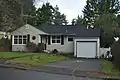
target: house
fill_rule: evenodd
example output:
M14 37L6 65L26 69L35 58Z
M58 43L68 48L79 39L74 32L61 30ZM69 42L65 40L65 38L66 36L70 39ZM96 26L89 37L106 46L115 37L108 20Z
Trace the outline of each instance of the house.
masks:
M28 24L25 25L17 29L11 33L12 37L12 51L24 51L26 50L25 46L28 41L33 42L37 44L39 43L43 43L46 44L46 50L50 50L51 51L55 49L56 49L60 52L65 53L74 53L74 56L79 57L93 58L101 56L99 55L100 41L100 34L101 30L97 28L88 28L84 25L67 25L59 26L44 24L42 25L38 28L36 28Z

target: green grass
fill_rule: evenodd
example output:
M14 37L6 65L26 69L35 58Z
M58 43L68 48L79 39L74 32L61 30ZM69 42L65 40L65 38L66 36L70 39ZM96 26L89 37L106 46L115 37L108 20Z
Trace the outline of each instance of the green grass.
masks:
M101 68L102 72L109 74L120 74L120 71L116 68L112 62L104 60L101 60Z
M43 53L39 54L40 55L30 57L29 55L29 57L19 58L12 60L7 61L7 63L10 63L17 64L15 63L19 64L17 63L21 64L33 66L34 65L40 65L47 64L53 62L64 60L69 58L67 57L62 55L56 54L41 54Z
M23 56L27 54L31 54L31 53L19 52L0 52L0 58L5 58L12 57Z

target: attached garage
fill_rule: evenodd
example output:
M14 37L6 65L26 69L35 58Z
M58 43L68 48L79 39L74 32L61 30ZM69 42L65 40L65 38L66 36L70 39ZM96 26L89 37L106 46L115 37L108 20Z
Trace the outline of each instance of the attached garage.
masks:
M99 42L99 38L87 38L83 39L84 38L80 39L75 39L74 44L75 42L74 49L74 54L76 57L87 58L94 58L99 57L99 49L100 43Z

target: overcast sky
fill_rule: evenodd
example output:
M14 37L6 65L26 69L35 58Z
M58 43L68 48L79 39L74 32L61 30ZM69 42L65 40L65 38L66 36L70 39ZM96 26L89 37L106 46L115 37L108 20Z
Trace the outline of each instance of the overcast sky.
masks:
M86 0L45 0L44 2L48 2L47 1L51 3L53 6L54 8L57 4L59 8L61 13L64 13L67 17L67 19L70 23L72 19L77 17L79 15L77 14L82 15L82 11L84 7L86 4ZM42 2L38 2L40 3L37 3L37 7L41 5L42 3Z

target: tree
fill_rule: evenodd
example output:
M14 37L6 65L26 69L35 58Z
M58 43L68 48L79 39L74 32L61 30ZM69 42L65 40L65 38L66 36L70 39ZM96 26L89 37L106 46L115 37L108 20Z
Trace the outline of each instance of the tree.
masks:
M111 13L106 14L100 15L101 16L97 19L96 20L94 24L94 26L104 29L105 32L107 33L111 33L112 35L116 35L118 33L117 28L118 30L117 16Z
M119 0L87 0L86 4L87 2L86 6L85 6L83 11L85 20L86 20L86 24L89 25L93 25L97 17L98 18L100 15L105 14L112 13L113 14L117 14L119 10Z
M58 6L54 7L51 5L49 4L51 3L45 3L47 4L43 4L41 8L38 8L37 12L36 10L36 18L37 26L41 25L43 23L53 24L58 25L66 25L67 23L66 16L65 15L60 13L59 11L59 7Z
M31 10L27 16L26 14L26 20L27 22L25 23L32 25L32 26L36 26L37 25L37 21L36 18L37 20L36 15L36 6L35 8L34 4Z
M92 26L94 22L97 15L97 4L98 6L97 0L87 0L86 3L86 5L83 10L84 18L86 22L86 24L90 26L91 24Z
M53 15L53 24L58 25L66 25L68 23L66 19L66 16L65 15L60 13L59 11L59 7L56 5L57 6L53 9L55 9Z
M52 23L53 13L54 9L52 5L49 4L51 3L45 3L47 4L43 4L42 7L43 8L38 8L38 10L36 12L37 15L36 16L37 20L36 18L37 22L36 20L37 23L37 26L41 25L42 23L46 23L51 24Z
M85 19L83 17L78 15L77 18L72 20L72 24L86 24L85 21Z
M24 18L23 14L28 14L30 10L32 5L33 5L33 1L31 0L13 0L15 1L11 0L0 0L0 19L1 21L0 26L2 27L0 27L3 31L7 31L15 29L25 24Z

